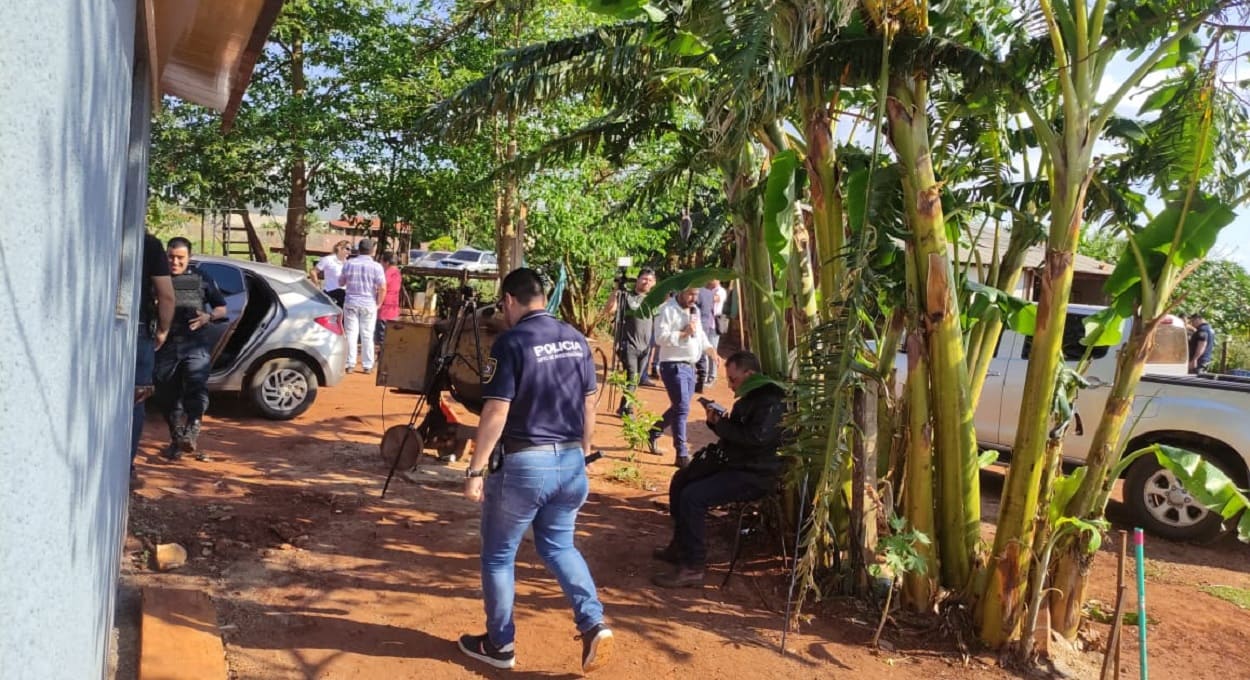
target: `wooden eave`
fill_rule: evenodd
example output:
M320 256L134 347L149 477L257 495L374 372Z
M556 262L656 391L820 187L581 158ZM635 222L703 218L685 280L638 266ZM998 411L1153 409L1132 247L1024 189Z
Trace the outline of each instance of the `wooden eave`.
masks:
M167 94L223 112L223 129L228 129L237 113L244 92L273 25L282 7L283 0L144 0L145 29L155 97Z

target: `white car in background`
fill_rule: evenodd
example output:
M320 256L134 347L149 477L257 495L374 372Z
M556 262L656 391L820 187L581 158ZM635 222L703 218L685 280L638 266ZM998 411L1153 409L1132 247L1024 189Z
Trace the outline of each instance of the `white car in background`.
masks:
M419 258L415 260L410 259L409 266L418 267L434 268L438 267L440 262L452 254L447 251L431 251L426 253Z
M438 264L441 268L461 269L473 272L497 272L497 260L494 252L468 248L463 248L441 260Z

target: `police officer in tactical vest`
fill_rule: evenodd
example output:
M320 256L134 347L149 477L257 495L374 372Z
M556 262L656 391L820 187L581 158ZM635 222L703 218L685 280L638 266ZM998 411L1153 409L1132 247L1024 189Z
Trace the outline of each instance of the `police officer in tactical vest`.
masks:
M196 452L198 459L205 460L204 454L197 452L197 439L200 430L202 417L208 406L207 382L211 363L211 349L205 327L212 322L225 319L227 315L226 301L214 282L190 266L191 242L178 236L168 241L167 250L175 296L175 311L168 338L157 354L155 370L159 401L164 411L172 440L163 455L174 461L184 453Z

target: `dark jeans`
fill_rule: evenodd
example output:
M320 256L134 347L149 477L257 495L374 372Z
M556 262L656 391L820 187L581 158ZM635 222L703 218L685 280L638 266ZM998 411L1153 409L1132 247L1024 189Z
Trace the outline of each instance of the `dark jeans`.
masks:
M687 363L663 362L660 365L660 376L670 400L670 406L664 413L656 428L660 433L666 428L671 428L675 450L679 458L688 456L686 431L691 399L694 393L695 383L695 367ZM653 435L658 436L657 432L653 431Z
M650 352L649 348L641 350L627 346L618 350L618 357L626 373L629 384L627 391L632 392L645 374L647 361ZM618 409L624 410L629 403L623 395Z
M383 345L386 333L386 328L387 320L378 319L375 324L374 341L379 353Z
M208 406L209 400L207 385L211 364L210 349L199 342L194 340L171 338L156 355L155 368L155 378L157 386L157 396L170 429L171 438L175 438L178 426L201 420Z
M136 363L134 384L136 388L154 386L154 381L153 377L155 360L154 339L147 324L141 324L137 334L136 353ZM133 406L132 435L130 458L132 462L137 453L146 418L146 401L140 401Z
M679 470L673 475L669 490L670 510L674 523L674 533L673 542L683 565L701 570L705 564L707 553L705 535L706 516L708 509L734 502L751 501L765 496L775 484L775 479L755 473L738 470L724 470L701 478L691 479L694 467Z

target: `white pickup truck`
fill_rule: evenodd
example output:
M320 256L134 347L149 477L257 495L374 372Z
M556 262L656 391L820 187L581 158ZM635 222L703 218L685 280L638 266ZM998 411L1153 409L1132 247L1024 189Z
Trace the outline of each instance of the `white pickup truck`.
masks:
M1136 395L1128 426L1128 452L1151 443L1163 443L1198 452L1229 475L1243 489L1250 480L1250 380L1227 377L1187 376L1187 338L1183 325L1178 322L1159 326L1154 349ZM1139 525L1157 535L1174 540L1206 540L1220 532L1222 519L1199 505L1152 456L1144 456L1127 471L1123 490L1125 503ZM974 421L980 446L1008 452L1015 438L1032 338L1005 329L990 366ZM1063 454L1070 464L1084 461L1115 374L1117 347L1096 347L1085 377L1092 385L1081 390L1076 402L1077 418L1067 431ZM1082 320L1102 308L1088 305L1069 305L1063 344L1065 359L1073 366L1084 355ZM906 374L906 357L901 355L897 361L900 390ZM1126 321L1123 336L1127 338L1130 321Z

